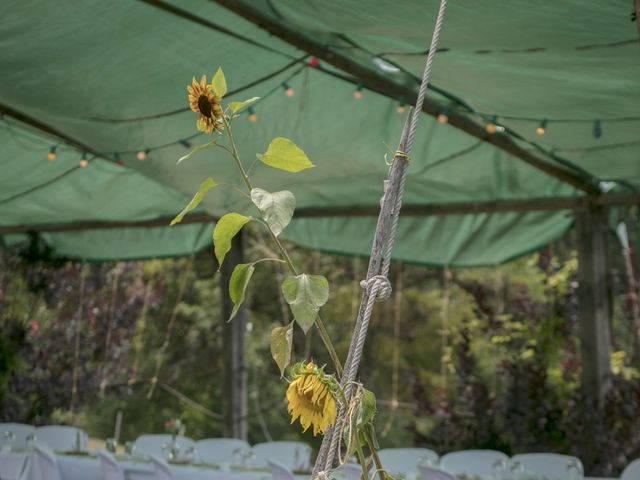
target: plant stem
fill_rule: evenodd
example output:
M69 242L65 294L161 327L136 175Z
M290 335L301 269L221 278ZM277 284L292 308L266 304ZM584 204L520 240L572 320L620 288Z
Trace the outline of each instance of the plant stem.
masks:
M241 174L245 184L250 192L253 188L250 181L248 176L243 166L239 156L238 150L236 146L232 132L230 128L230 125L225 116L223 114L222 118L225 126L232 150L232 156L236 162Z
M338 377L342 376L342 365L324 324L319 315L316 318L315 324L318 329L321 338L331 358ZM250 193L253 188L248 175L240 159L239 155L229 123L225 116L222 116L231 147L231 153L239 169L245 184ZM264 223L272 239L288 265L293 274L297 276L298 272L288 253L269 225L265 221Z
M368 446L371 452L373 460L375 464L378 475L381 480L386 480L387 476L386 472L383 467L377 452L375 448L374 443L368 431L363 429L363 433L365 437Z
M356 451L362 470L362 480L368 480L369 478L368 473L367 462L363 452L362 447L360 444L360 439L356 437Z

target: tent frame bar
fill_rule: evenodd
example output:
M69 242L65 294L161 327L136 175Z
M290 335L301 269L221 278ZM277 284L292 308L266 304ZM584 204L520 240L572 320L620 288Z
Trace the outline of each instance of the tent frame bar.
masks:
M426 217L470 214L538 211L583 210L592 206L609 206L640 205L640 193L631 195L607 195L595 197L584 196L580 197L555 197L520 200L501 200L482 202L461 202L420 205L405 204L402 208L403 217L409 216ZM148 228L168 226L173 217L162 217L153 219L136 221L83 221L64 224L41 224L8 226L0 227L0 234L17 234L31 232L65 232L98 229L139 228ZM379 212L379 206L354 206L352 207L333 207L301 208L296 211L296 218L347 217L376 217ZM208 223L217 221L217 217L204 213L186 215L180 224Z
M327 50L324 44L306 35L302 34L284 22L266 16L257 8L244 0L211 0L262 28L277 37L357 78L364 87L380 92L392 98L403 98L410 104L414 104L417 97L416 87L398 83L374 68L355 62L350 58L336 50ZM488 134L484 126L461 113L451 110L448 114L450 124L474 137L489 143L547 174L591 195L599 195L601 192L596 179L549 162L517 144L510 135L503 133ZM435 100L426 98L422 110L435 118L446 108Z

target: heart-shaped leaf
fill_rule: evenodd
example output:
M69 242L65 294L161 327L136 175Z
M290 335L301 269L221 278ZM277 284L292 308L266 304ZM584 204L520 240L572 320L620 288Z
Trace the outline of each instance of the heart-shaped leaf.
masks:
M236 213L227 213L216 223L213 234L214 250L220 266L221 266L227 253L228 253L231 248L231 241L236 234L240 231L243 226L251 220L251 217L246 216Z
M285 190L271 193L259 188L253 188L251 191L251 200L261 212L264 219L277 237L289 223L293 215L295 209L296 201L295 196L289 191Z
M227 90L227 86L225 77L221 67L219 67L214 76L212 80L212 85L214 94L218 96L222 97L226 94Z
M271 333L271 353L274 360L280 369L281 379L284 374L285 368L289 365L292 351L293 331L293 323L288 324L290 325L274 328Z
M229 103L229 107L233 114L237 113L255 102L261 98L259 97L253 97L249 99L244 101L238 102L231 102Z
M296 321L306 334L314 323L320 308L327 302L329 294L329 287L327 279L319 275L300 274L302 275L288 277L282 284L281 288L285 299L289 305Z
M170 226L172 226L182 221L182 220L186 214L198 206L201 202L206 192L211 189L218 185L210 176L204 181L201 184L197 192L191 200L183 210L171 221Z
M267 150L264 154L258 154L257 158L264 163L275 168L295 173L315 166L311 162L303 150L290 140L286 138L278 137L271 141Z
M255 270L254 263L245 263L236 265L230 278L229 287L229 294L234 305L232 312L228 321L231 321L236 315L245 298L246 290Z

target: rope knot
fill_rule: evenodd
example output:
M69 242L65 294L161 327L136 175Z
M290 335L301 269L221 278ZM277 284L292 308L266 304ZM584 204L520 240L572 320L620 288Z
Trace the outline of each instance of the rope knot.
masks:
M390 282L388 278L384 275L376 275L367 280L360 281L360 286L369 294L375 291L376 299L378 301L383 301L388 299L391 295L392 291L392 287Z
M314 478L314 480L330 480L329 477L329 472L322 470L321 472L320 470Z

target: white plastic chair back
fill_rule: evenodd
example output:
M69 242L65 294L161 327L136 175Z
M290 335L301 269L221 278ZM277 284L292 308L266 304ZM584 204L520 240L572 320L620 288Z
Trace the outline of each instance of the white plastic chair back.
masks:
M347 480L361 480L363 472L362 473L362 468L360 464L350 463L346 463L335 472L339 474L341 479Z
M197 451L197 457L202 461L206 463L218 464L223 463L239 465L243 464L243 459L249 460L249 455L251 455L251 446L245 441L240 439L226 438L213 438L196 441L195 444Z
M46 445L54 451L73 451L77 450L86 451L88 447L88 437L87 433L77 427L69 426L50 425L37 428L35 433L36 437L36 442L41 445Z
M36 430L34 426L18 423L0 423L0 449L11 446L18 449L23 449L27 447L27 437L31 435L35 435ZM12 434L13 438L11 440L4 434L8 432Z
M525 470L535 475L543 477L549 480L565 480L569 477L571 465L575 465L583 472L583 467L581 462L577 457L566 455L551 453L529 453L515 455L510 458L512 463L518 462Z
M174 475L168 464L165 460L160 457L156 455L151 455L150 459L154 469L155 475L155 480L176 480Z
M437 462L439 458L436 452L425 448L391 448L387 449L382 449L377 452L384 469L393 476L401 475L406 477L409 474L418 472L418 464L424 461L428 461Z
M172 435L168 434L147 434L137 438L134 443L134 454L146 456L156 455L162 457L164 456L163 446L169 446L172 442ZM179 454L183 455L190 447L197 448L195 443L191 438L180 436L176 436L176 442L179 448Z
M100 463L103 476L104 480L125 480L124 472L121 466L117 463L115 459L111 453L102 449L97 452Z
M312 449L306 444L302 442L290 441L276 441L272 442L266 442L257 444L253 446L252 451L254 455L254 465L258 467L268 467L269 461L273 461L284 466L290 470L307 470L311 468L311 461Z
M636 459L627 466L622 473L620 480L636 480L640 479L640 459Z
M56 457L52 450L48 446L35 443L33 461L33 463L30 478L34 480L61 480Z
M295 476L293 474L290 469L289 469L284 465L276 461L268 461L268 465L271 470L272 474L274 480L295 480Z
M464 450L445 454L440 459L440 466L445 470L455 475L478 476L485 476L492 477L497 470L503 468L505 472L508 468L509 457L502 452L493 450Z
M457 480L455 476L448 472L440 468L429 466L422 465L418 465L418 467L422 480Z

